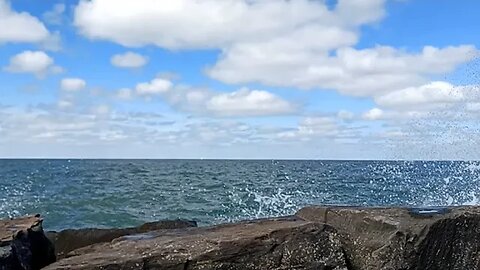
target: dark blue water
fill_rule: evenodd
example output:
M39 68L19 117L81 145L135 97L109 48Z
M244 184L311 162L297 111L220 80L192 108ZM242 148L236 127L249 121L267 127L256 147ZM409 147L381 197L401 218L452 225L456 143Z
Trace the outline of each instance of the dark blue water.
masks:
M194 219L204 225L243 219L291 214L303 206L311 204L328 204L382 206L393 205L410 206L478 204L480 196L480 162L426 162L344 161L250 161L228 160L0 160L0 218L36 213L44 215L46 229L57 229L77 227L120 227L137 225L146 221L177 218Z

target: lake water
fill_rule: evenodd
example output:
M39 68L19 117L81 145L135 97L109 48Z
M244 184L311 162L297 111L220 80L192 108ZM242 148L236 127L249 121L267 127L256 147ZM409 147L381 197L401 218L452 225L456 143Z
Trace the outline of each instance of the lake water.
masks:
M420 161L310 161L204 160L0 160L0 219L39 212L45 217L45 228L50 229L89 227L121 227L137 225L147 221L180 218L197 220L201 226L238 220L291 214L305 205L320 204L375 206L417 206L474 205L480 203L480 162Z

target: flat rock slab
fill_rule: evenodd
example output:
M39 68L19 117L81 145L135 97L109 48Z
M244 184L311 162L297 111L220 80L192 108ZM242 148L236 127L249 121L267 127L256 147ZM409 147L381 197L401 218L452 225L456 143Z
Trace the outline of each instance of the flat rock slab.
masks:
M57 258L60 259L64 258L68 253L74 250L94 244L109 242L117 238L128 235L139 234L164 229L179 229L183 228L196 227L197 225L196 221L178 220L165 220L167 221L162 221L146 223L140 226L131 228L109 229L97 229L93 228L79 229L70 229L57 232L48 232L47 236L54 244Z
M55 261L55 256L54 249L52 244L45 235L42 226L42 220L39 215L0 221L0 270L37 270Z
M224 270L316 269L347 270L347 265L341 244L334 229L327 225L300 220L293 218L272 219L202 228L194 228L179 230L165 230L118 238L110 243L93 245L74 251L66 258L45 268L49 270L70 269L74 270L87 269L125 269L192 270L209 269Z
M15 219L0 220L0 246L8 246L11 242L16 234L20 231L26 231L41 224L42 220L39 215L34 216L28 216Z

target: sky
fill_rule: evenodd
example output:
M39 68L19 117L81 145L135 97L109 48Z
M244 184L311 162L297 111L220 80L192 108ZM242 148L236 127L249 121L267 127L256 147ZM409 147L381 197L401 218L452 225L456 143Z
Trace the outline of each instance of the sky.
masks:
M79 0L0 0L0 158L173 158L286 159L451 159L480 160L480 50L480 18L477 13L480 3L476 0L322 0Z

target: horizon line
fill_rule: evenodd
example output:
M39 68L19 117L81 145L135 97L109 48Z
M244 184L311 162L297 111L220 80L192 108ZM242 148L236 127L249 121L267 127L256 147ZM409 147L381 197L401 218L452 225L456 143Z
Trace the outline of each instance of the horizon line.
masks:
M472 159L340 159L318 158L155 158L133 157L120 158L106 157L84 157L86 158L78 157L0 157L0 160L159 160L157 161L166 160L164 161L172 160L176 160L180 161L184 160L199 161L219 161L223 160L230 161L391 161L404 162L425 161L434 162L432 161L441 162L439 161L448 162L480 162L480 160Z

